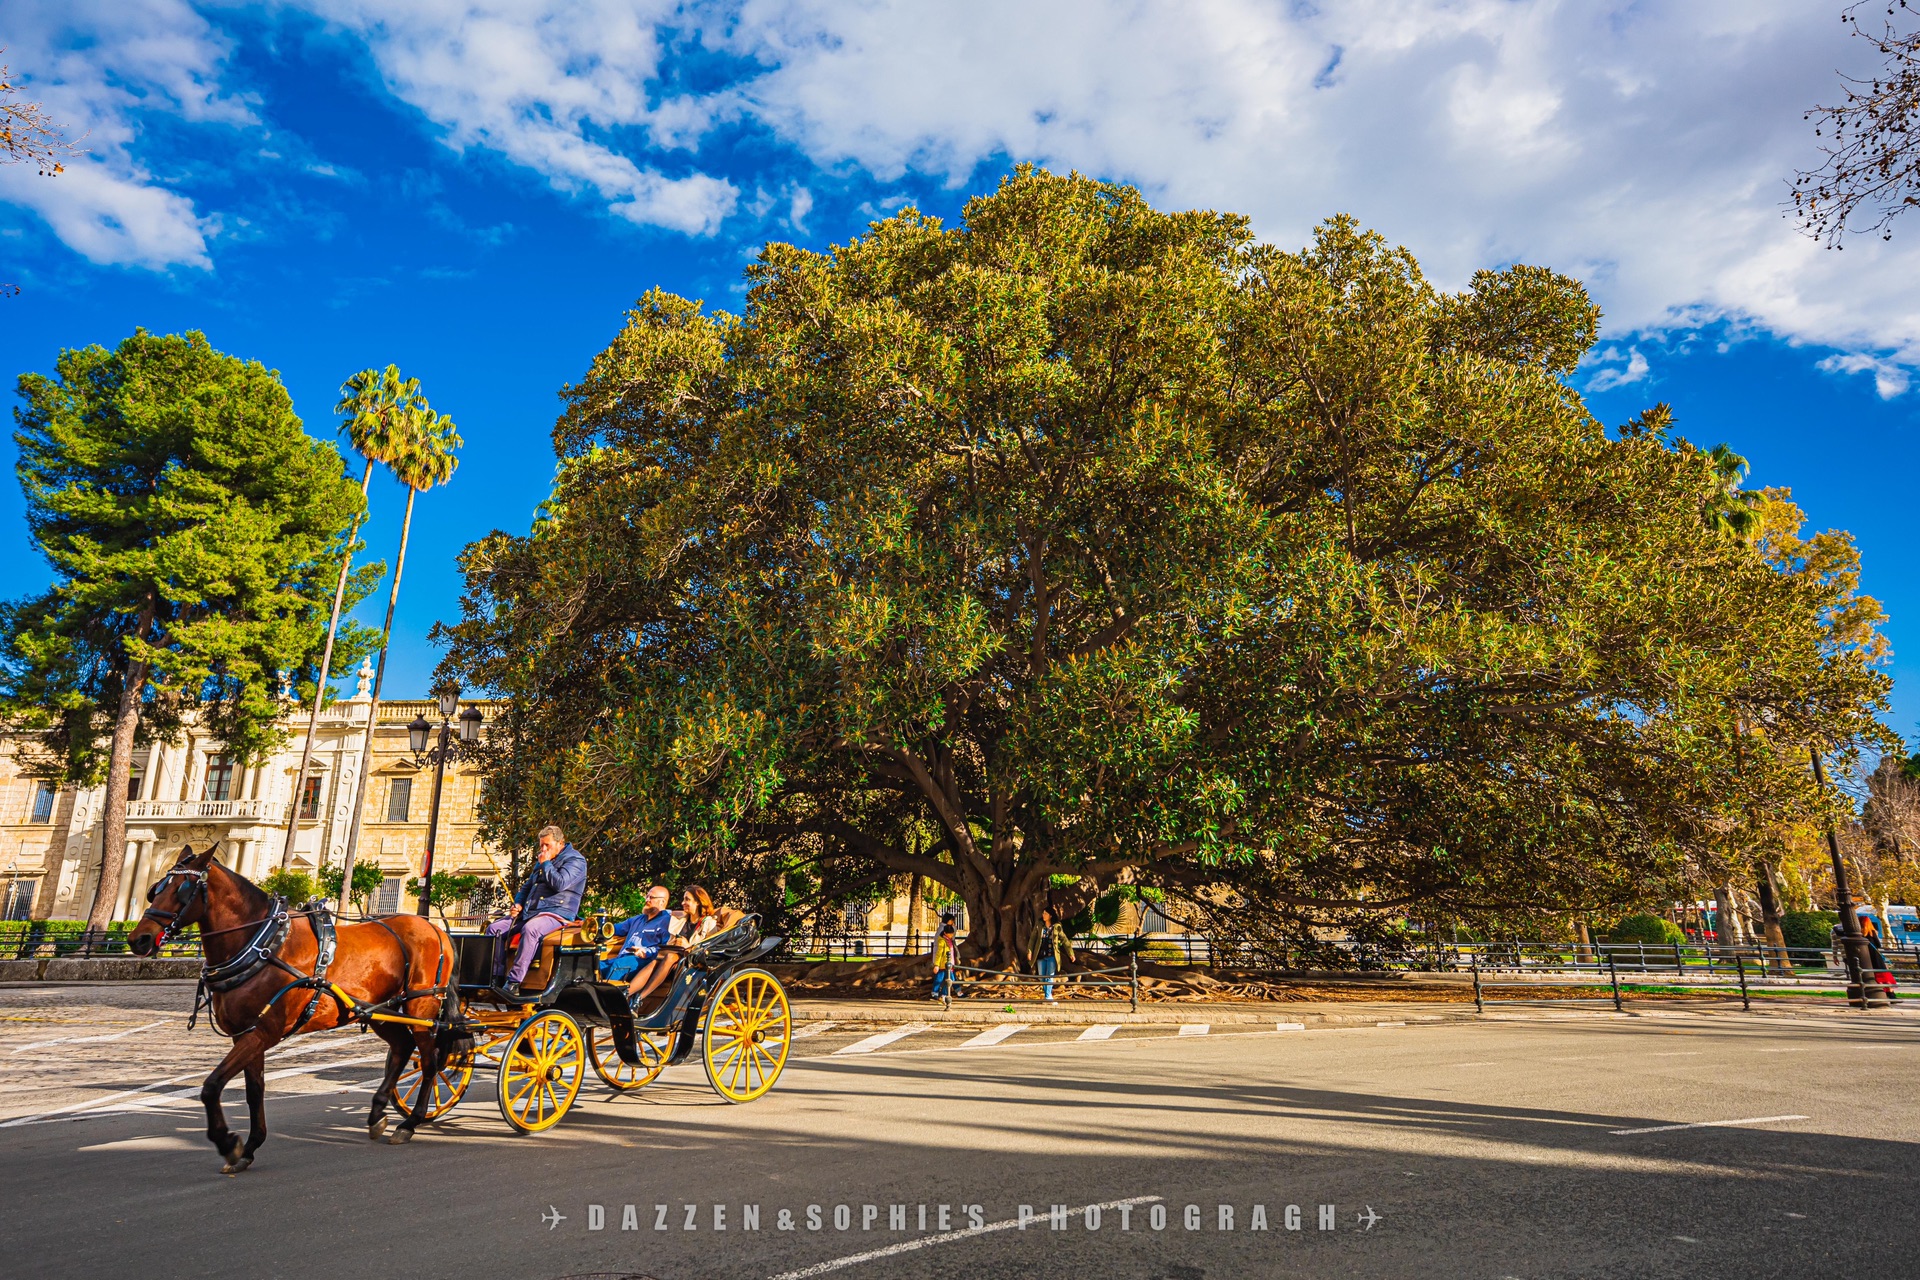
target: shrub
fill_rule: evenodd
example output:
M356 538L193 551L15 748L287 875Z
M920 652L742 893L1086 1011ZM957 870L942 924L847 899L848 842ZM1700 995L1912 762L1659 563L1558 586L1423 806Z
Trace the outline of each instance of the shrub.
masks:
M297 908L304 906L315 897L316 887L313 877L305 871L289 869L275 869L261 878L258 885L265 893L282 895L289 907Z
M1789 948L1813 948L1825 950L1830 944L1832 928L1837 924L1838 918L1834 913L1822 911L1793 911L1785 914L1780 921L1785 943Z
M1685 943L1685 934L1675 925L1666 919L1648 914L1642 913L1621 919L1607 934L1607 941L1611 943L1633 944L1638 943L1664 945Z

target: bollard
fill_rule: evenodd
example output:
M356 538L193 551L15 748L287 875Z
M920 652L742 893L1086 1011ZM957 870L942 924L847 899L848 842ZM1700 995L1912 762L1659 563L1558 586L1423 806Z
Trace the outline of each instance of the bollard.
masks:
M1617 970L1613 956L1609 953L1608 964L1612 990L1612 995L1616 1010L1623 1012L1623 1005L1618 981Z
M1735 957L1736 970L1738 975L1743 1007L1743 1011L1751 1011L1749 995L1744 967L1741 957L1737 953Z
M1137 951L1129 953L1130 989L1130 1007L1132 1012L1138 1012L1138 980Z
M1474 1000L1477 1013L1484 1013L1484 1008L1481 984L1477 960L1477 955L1471 958L1472 968L1472 976Z

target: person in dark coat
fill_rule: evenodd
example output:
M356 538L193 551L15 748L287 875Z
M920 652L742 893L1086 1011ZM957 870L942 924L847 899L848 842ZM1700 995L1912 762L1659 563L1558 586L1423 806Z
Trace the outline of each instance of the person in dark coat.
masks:
M577 918L589 871L584 856L567 843L559 826L547 825L537 835L537 861L517 893L513 914L488 926L489 934L507 935L519 928L521 942L500 991L511 1000L523 997L519 986L537 955L544 937Z

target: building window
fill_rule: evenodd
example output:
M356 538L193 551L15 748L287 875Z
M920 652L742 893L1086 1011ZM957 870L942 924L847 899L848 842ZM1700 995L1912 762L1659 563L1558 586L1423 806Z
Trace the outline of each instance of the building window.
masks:
M311 820L318 818L322 780L320 777L309 777L304 780L300 805L300 819Z
M57 792L54 784L48 781L37 781L32 806L32 822L37 823L52 823L54 807Z
M386 822L403 823L407 821L413 780L409 778L393 778L390 782Z
M405 885L405 877L387 877L375 892L375 914L396 914L400 911L402 893Z
M141 799L143 776L139 770L134 770L129 773L127 789L127 798L129 802Z
M0 917L10 921L30 919L38 884L38 879L13 880L4 886L4 894L0 896L0 906L4 906L4 915Z
M202 799L206 801L226 801L230 799L234 772L234 766L231 758L224 756L214 756L209 758Z

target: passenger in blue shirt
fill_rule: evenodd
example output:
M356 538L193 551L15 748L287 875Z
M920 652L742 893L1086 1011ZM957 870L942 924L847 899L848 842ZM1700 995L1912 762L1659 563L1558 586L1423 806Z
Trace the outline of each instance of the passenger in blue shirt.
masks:
M608 981L626 982L645 964L652 959L672 934L673 914L668 910L669 892L664 885L655 885L648 890L642 914L616 924L614 932L624 938L624 943L613 957L600 963L600 975Z

